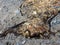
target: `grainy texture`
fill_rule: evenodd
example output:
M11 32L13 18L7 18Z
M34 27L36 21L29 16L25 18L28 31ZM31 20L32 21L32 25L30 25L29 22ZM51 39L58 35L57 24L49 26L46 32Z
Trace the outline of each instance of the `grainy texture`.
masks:
M4 30L4 29L15 25L18 24L24 20L26 20L24 16L24 18L22 17L20 12L19 7L22 2L22 0L0 0L0 30Z
M16 36L12 33L11 34L7 34L5 38L4 37L3 38L0 38L0 45L60 45L60 32L59 31L60 31L60 14L55 17L51 23L52 24L52 31L54 32L54 31L58 31L58 32L56 33L56 36L53 36L51 35L50 39L35 39L35 38L32 38L32 39L27 39L20 35L20 36ZM21 18L23 19L22 21L26 19L24 19L22 18L22 16L20 17L20 12L18 11L19 10L19 7L21 3L23 0L0 0L0 30L4 30L4 28L10 27L13 26L15 23L17 24L17 23L20 23L21 22L21 20L20 20ZM26 16L23 17L25 18ZM7 21L7 23L5 23ZM60 3L59 3L60 4ZM13 17L13 18L12 17ZM19 17L19 18L18 17ZM12 18L12 19L11 19ZM13 20L12 20L13 19ZM1 31L0 32L1 32Z
M30 36L30 37L35 35L36 36L36 35L40 35L40 37L46 36L46 37L50 34L51 31L50 30L52 30L50 29L51 28L51 20L56 16L56 17L59 11L58 8L54 8L54 4L57 4L58 3L57 0L52 1L52 0L45 0L44 2L43 0L27 0L22 3L20 7L20 12L21 12L22 16L26 16L28 19L27 22L25 23L25 25L23 24L23 26L19 29L22 30L22 32L24 36L28 36L28 37ZM45 33L47 33L46 35ZM26 31L26 30L28 30ZM22 29L21 28L22 28ZM49 32L50 31L50 32Z

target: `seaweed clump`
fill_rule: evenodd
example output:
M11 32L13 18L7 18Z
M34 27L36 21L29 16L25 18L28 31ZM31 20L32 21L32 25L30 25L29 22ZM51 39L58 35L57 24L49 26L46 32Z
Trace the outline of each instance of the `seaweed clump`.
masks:
M11 31L7 30L9 31L5 31L8 33L5 33L5 35L10 32L12 32L16 33L20 35L23 35L25 37L30 37L28 38L34 37L38 37L38 36L42 38L49 38L50 34L54 32L51 32L51 22L54 17L57 16L57 15L59 11L59 9L54 7L55 5L56 7L56 3L57 5L59 0L26 0L21 4L20 9L20 11L22 16L26 16L27 18L26 22L18 24L17 27L19 27L15 30ZM12 27L11 29L13 29ZM4 33L3 34L4 36ZM2 35L2 34L1 33L1 35Z

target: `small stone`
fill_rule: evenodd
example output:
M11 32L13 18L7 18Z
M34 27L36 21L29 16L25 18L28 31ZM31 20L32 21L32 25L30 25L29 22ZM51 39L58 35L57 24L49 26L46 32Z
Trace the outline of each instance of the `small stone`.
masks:
M33 11L33 14L37 14L37 12L35 11Z
M23 39L22 44L25 44L26 40L24 40Z
M31 23L25 23L23 24L29 25Z
M18 9L14 11L16 14L19 14L20 12Z
M4 32L1 30L0 33L1 34Z

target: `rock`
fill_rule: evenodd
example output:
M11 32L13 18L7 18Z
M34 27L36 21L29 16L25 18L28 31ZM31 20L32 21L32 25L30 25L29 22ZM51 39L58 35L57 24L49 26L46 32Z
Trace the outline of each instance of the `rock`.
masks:
M20 23L25 20L26 20L25 17L22 17L20 11L19 12L19 7L22 2L22 0L0 0L0 23L1 27L0 25L0 30L4 30L4 29L15 25Z
M60 13L52 20L51 25L51 31L54 32L58 32L56 31L60 30Z

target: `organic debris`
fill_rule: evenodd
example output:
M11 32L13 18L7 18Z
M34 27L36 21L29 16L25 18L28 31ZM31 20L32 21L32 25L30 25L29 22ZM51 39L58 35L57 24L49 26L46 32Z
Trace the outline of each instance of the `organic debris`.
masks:
M27 16L27 21L23 23L20 23L17 29L19 29L15 31L13 30L14 31L10 30L12 31L7 30L7 31L3 33L4 36L5 33L5 35L10 32L16 33L20 35L23 35L25 37L30 37L28 38L33 37L37 36L36 37L38 36L42 38L47 38L45 37L49 38L49 37L52 32L50 31L51 29L51 22L54 17L57 16L57 15L60 10L60 8L55 8L54 6L59 3L57 2L60 0L26 0L21 4L20 9L20 11L22 16ZM11 29L13 29L12 27ZM59 6L60 6L60 5L59 4ZM7 32L7 33L6 34L6 32ZM2 35L2 34L1 34L1 35Z

